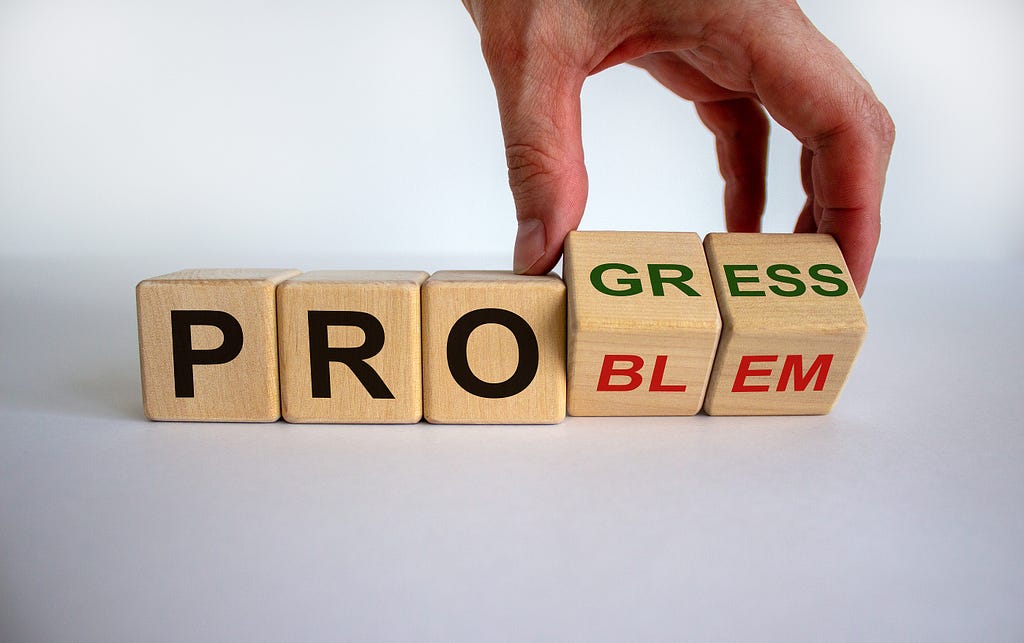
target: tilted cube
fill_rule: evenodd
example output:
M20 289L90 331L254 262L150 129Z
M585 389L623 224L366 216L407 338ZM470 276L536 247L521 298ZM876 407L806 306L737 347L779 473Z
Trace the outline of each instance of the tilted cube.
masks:
M704 407L710 415L808 415L829 413L840 394L867 331L866 320L848 268L833 237L821 234L735 234L708 234L704 244L722 315L723 331Z
M692 232L570 232L565 247L565 276L568 292L568 413L575 416L693 415L701 409L706 384L715 354L721 325L715 294L700 238Z

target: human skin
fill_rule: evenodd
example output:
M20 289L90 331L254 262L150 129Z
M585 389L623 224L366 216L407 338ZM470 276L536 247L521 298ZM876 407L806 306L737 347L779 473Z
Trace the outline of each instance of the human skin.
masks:
M509 179L519 224L514 253L514 270L524 274L544 274L558 262L566 235L578 227L585 208L588 186L581 136L580 92L586 77L620 63L630 63L644 69L675 94L694 103L699 117L715 136L720 170L725 180L724 206L727 230L739 232L759 231L765 203L765 185L770 117L802 142L801 178L807 200L796 221L795 232L831 233L842 250L858 292L864 291L880 234L880 207L895 131L892 119L871 88L842 52L816 29L793 0L463 0L481 35L482 51L495 86L508 163Z

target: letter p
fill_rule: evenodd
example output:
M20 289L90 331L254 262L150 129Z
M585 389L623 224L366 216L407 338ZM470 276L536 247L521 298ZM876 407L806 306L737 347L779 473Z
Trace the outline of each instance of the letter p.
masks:
M239 355L243 346L243 334L241 326L235 317L224 311L206 310L171 310L172 353L175 396L181 398L194 398L194 366L222 364L229 362ZM223 341L219 347L212 349L193 349L191 330L193 326L212 326L218 328L223 334Z

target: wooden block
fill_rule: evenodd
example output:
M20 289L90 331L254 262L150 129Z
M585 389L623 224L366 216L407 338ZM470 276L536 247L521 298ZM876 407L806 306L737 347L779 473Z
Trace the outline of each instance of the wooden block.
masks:
M278 375L275 289L278 283L297 274L297 270L202 269L181 271L142 281L136 288L144 409L147 417L154 420L269 422L280 418Z
M865 316L842 254L832 236L820 234L709 234L704 243L723 319L723 330L704 408L710 415L803 415L828 414L839 395L867 331Z
M521 276L499 271L446 271L433 274L423 287L424 412L427 420L434 423L558 423L565 417L565 284L558 276Z
M695 415L701 408L722 324L701 240L695 233L611 232L571 232L566 242L564 259L568 298L568 413L575 416Z
M282 283L278 288L278 332L280 351L281 395L284 420L291 422L392 423L416 423L422 418L421 321L420 288L428 273L407 271L317 271L303 274Z

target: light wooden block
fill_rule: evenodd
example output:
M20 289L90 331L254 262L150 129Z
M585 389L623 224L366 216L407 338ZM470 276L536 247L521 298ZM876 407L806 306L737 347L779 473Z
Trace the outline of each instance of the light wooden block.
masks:
M280 416L277 344L276 288L278 283L297 274L297 270L200 269L181 271L142 281L136 288L144 410L148 418L155 420L263 422L276 421Z
M283 418L290 422L358 423L416 423L422 418L421 325L420 288L428 275L424 272L400 271L319 271L306 273L283 282L278 288L278 333L280 352L281 394Z
M522 276L500 271L446 271L433 274L423 286L424 411L427 420L434 423L556 423L565 418L565 284L558 276Z
M565 245L565 275L568 291L568 413L577 416L695 415L701 408L722 325L700 237L692 232L570 232Z
M723 330L704 408L710 415L816 415L830 412L844 385L868 329L860 301L841 252L832 236L821 234L709 234L704 243L723 319Z

